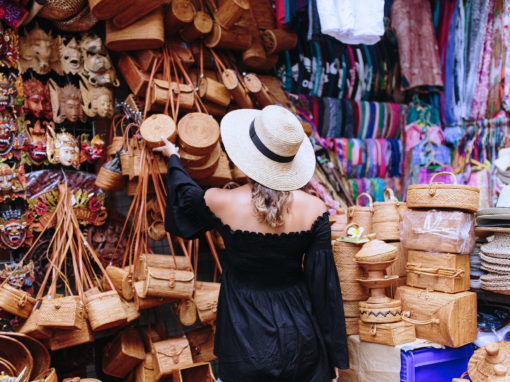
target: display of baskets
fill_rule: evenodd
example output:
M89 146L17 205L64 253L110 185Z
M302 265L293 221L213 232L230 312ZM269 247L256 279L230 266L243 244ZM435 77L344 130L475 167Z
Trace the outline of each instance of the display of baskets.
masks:
M455 175L450 172L441 172L433 175L428 185L412 185L408 187L407 194L407 207L412 208L440 208L464 210L475 213L478 209L480 196L480 190L475 187L462 185L458 185ZM449 175L453 180L453 184L435 183L434 179L441 175Z

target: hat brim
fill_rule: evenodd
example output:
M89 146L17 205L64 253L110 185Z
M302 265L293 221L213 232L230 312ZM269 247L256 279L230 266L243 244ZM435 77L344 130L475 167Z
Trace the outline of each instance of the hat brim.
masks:
M482 209L477 212L477 217L495 216L500 215L510 215L510 208L506 207L498 207L494 208L490 208Z
M260 114L262 110L246 109L241 109L227 113L221 121L221 136L224 147L230 159L245 175L268 188L280 191L290 191L300 189L308 183L313 176L316 164L314 149L309 139L305 137L294 159L287 163L281 163L270 159L260 152L252 141L249 132L252 121Z

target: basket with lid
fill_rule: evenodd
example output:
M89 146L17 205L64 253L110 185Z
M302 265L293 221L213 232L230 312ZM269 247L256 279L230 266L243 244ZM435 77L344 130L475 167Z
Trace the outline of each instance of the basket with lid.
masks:
M401 218L399 212L399 207L400 203L395 196L393 190L387 187L384 192L384 202L377 202L373 203L374 213L373 212L372 226L373 230L376 234L377 239L382 240L400 240L400 222Z
M454 174L450 172L441 172L434 175L431 179L429 185L412 185L408 187L407 196L407 206L410 208L447 208L464 210L472 212L476 212L479 206L480 190L475 187L463 185L458 185ZM441 175L449 175L453 180L453 184L447 184L434 182L435 178Z

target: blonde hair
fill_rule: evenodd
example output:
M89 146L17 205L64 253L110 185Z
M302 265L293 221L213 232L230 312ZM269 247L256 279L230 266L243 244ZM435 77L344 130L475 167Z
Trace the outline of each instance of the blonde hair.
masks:
M266 187L252 180L250 180L252 187L252 203L256 214L260 222L268 225L272 228L281 227L284 223L283 214L291 200L292 194L288 191L277 191Z

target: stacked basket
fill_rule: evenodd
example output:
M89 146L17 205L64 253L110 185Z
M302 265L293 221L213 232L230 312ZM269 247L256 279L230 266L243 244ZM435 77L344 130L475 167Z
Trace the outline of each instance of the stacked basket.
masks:
M439 173L434 175L428 185L413 185L408 187L407 202L408 210L403 217L402 244L408 252L407 275L406 286L399 287L396 296L402 300L404 319L416 324L417 337L426 339L446 346L457 347L476 340L477 330L476 294L468 291L470 287L470 254L475 245L474 224L474 216L479 204L479 188L454 184L448 184L433 182L439 175L456 180L453 173ZM450 325L458 314L461 326ZM450 318L446 319L439 317L447 311Z

